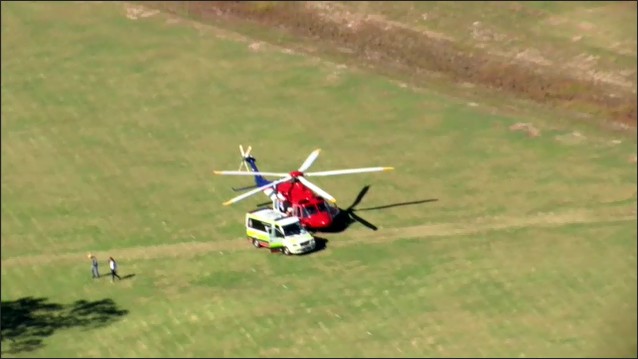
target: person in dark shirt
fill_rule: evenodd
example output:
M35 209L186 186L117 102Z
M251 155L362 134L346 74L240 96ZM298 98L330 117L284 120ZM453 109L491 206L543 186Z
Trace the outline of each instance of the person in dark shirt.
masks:
M89 259L91 259L92 263L91 269L92 271L92 278L98 278L100 277L98 269L98 262L95 256L91 254L88 254Z

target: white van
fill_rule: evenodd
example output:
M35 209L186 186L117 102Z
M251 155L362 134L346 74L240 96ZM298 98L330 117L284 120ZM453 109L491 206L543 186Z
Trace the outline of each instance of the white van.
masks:
M272 250L278 250L287 255L305 253L311 251L315 248L315 240L313 236L301 226L298 217L292 216L287 216L279 212L269 208L263 208L247 213L245 220L246 232L248 238L256 248L266 247Z

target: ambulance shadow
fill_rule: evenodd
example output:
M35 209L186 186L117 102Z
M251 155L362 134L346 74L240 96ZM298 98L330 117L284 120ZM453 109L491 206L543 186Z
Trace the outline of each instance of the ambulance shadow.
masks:
M363 211L380 210L395 207L419 204L438 201L438 199L428 199L404 202L395 203L379 206L360 209L355 208L362 200L369 190L370 186L366 184L359 193L353 203L346 209L339 207L340 211L338 215L333 220L332 225L328 228L321 230L321 232L332 233L339 233L344 231L350 227L353 223L358 223L374 231L378 230L377 226L364 219L354 212Z
M314 236L315 242L315 248L311 251L301 254L301 256L310 255L314 254L315 253L320 252L326 249L327 249L327 245L329 241L328 239L320 237Z

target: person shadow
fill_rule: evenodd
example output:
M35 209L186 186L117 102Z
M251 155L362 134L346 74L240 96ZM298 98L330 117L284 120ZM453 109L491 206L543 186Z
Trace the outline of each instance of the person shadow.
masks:
M121 276L121 280L124 280L132 278L136 276L136 274L134 273L130 274L128 274L124 276ZM110 278L111 276L110 272L106 274L100 274L100 279L103 278Z

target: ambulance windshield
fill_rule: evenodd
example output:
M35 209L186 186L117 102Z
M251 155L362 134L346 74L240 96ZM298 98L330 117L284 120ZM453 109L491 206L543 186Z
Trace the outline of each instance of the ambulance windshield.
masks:
M285 236L289 236L301 234L303 231L303 229L298 221L284 226L282 226L284 231Z

